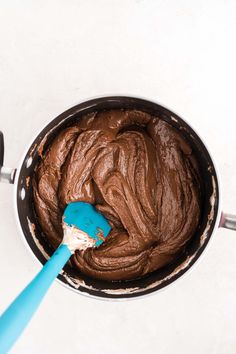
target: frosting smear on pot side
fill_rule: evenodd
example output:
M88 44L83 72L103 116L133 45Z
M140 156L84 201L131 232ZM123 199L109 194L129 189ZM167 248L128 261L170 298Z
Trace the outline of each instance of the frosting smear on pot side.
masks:
M68 203L75 201L84 201L93 204L110 222L112 229L104 243L98 248L91 248L84 251L77 251L73 257L73 264L82 272L92 277L107 280L122 280L135 279L167 265L180 255L189 239L194 235L199 222L201 205L199 168L192 149L177 130L161 119L141 111L133 110L112 110L92 113L79 120L77 124L66 129L59 134L46 151L35 172L33 183L34 203L39 222L50 244L55 248L59 245L63 237L62 222L63 211Z

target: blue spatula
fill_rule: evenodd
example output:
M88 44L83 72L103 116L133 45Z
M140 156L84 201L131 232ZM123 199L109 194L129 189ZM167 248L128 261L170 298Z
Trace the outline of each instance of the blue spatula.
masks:
M75 202L69 204L64 211L63 222L64 235L63 240L58 248L36 276L16 298L0 317L0 354L7 353L8 351L23 331L26 326L37 309L43 298L50 286L72 254L77 250L83 250L90 247L97 247L101 245L109 233L111 228L105 217L101 214L90 204L83 202Z

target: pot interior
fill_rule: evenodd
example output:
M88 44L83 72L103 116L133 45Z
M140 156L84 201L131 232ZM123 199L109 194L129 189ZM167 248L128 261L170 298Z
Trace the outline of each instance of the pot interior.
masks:
M142 278L128 281L110 282L90 278L69 265L65 266L63 272L58 276L59 280L73 290L97 297L110 298L124 298L135 297L153 292L166 286L184 274L197 260L205 248L213 231L217 217L219 200L219 192L216 172L210 156L204 144L195 132L182 119L172 112L165 108L155 103L141 99L128 97L117 96L115 97L104 97L84 102L68 110L57 117L48 124L40 133L33 142L28 151L20 168L17 184L17 208L19 219L24 236L32 251L43 265L53 252L45 237L37 220L34 207L31 182L35 167L41 159L41 155L47 148L60 131L71 125L75 124L83 115L96 111L115 109L137 109L159 117L178 129L185 138L191 145L195 151L200 168L203 184L203 203L201 219L197 231L188 244L184 253L173 263Z

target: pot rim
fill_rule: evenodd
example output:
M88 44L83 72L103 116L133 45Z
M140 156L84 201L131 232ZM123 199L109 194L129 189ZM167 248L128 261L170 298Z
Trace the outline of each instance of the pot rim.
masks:
M176 283L178 280L182 279L192 271L199 263L211 243L212 243L213 235L219 227L220 219L222 210L221 209L221 201L222 197L221 188L221 184L219 172L216 162L212 155L208 145L207 145L202 137L188 121L176 112L159 102L150 98L129 94L115 94L111 95L100 95L81 99L75 106L98 99L106 99L118 97L130 98L144 100L162 107L170 111L179 117L194 131L205 147L212 161L215 171L216 179L218 186L218 203L217 214L215 218L215 223L206 245L201 253L190 267L178 277L169 283L159 289L155 289L152 291L145 294L134 293L132 297L125 297L118 298L97 296L93 294L89 294L88 292L80 291L80 288L74 288L67 284L57 277L56 281L68 289L69 289L75 293L82 295L88 298L103 301L113 301L117 302L131 300L143 299L144 297L156 295L158 293L165 290ZM17 168L14 183L13 201L15 218L23 242L30 253L37 262L42 266L41 262L34 253L27 241L21 226L17 206L17 199L18 183L21 169L27 153L35 140L46 126L57 117L55 117L49 121L41 128L34 135L30 142L26 145L23 153ZM73 106L66 109L62 112L65 112Z

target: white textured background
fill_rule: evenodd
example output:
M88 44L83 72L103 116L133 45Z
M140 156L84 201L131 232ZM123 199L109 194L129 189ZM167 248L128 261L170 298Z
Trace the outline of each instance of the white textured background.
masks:
M57 115L82 100L92 96L118 93L137 95L156 100L177 112L189 121L207 142L218 164L222 179L223 209L236 213L236 43L236 0L152 0L147 1L119 0L56 1L0 0L0 129L4 132L6 149L5 165L16 167L26 146L36 132ZM17 354L121 354L173 354L230 354L236 352L236 233L228 230L218 230L211 246L196 269L190 275L165 291L147 298L130 302L116 303L91 300L73 293L56 283L52 287L36 316L11 352ZM16 227L13 211L13 186L0 184L0 312L39 269L39 265L26 250Z

